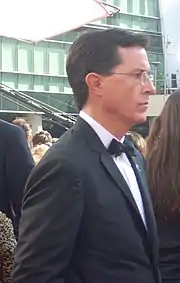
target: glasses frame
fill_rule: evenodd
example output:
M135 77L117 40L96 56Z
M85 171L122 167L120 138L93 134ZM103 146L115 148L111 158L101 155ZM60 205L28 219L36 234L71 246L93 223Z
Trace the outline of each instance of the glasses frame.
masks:
M153 83L154 81L154 80L153 76L151 72L143 71L139 73L127 73L115 72L111 72L107 74L110 75L117 75L132 76L137 78L138 80L139 78L140 83L143 85L147 84L149 81Z

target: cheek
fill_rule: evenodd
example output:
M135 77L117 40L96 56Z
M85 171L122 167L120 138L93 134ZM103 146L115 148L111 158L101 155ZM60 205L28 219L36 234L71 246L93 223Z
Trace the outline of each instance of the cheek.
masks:
M118 84L115 80L114 82L108 85L107 84L104 90L103 103L105 107L112 111L120 112L123 113L130 114L131 111L135 111L137 104L141 91L141 87L133 82L129 81L125 82L125 81L118 82Z

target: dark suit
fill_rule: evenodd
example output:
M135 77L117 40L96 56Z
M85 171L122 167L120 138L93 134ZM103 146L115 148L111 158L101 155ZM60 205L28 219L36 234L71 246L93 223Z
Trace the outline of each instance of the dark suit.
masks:
M146 178L143 172L141 178L148 201L147 208L147 223L149 231L147 232L133 198L127 185L109 153L93 130L86 122L79 118L77 124L56 143L43 158L33 173L27 185L20 228L20 236L15 261L12 283L132 283L154 283L159 281L157 262L158 262L158 246L155 223L152 208L146 183ZM142 167L142 161L141 157L137 151L136 162Z
M23 192L25 185L27 179L34 165L30 150L27 143L23 130L19 127L11 124L4 121L0 120L0 147L1 151L0 156L0 211L4 212L13 222L15 229L17 228L19 220L22 200Z

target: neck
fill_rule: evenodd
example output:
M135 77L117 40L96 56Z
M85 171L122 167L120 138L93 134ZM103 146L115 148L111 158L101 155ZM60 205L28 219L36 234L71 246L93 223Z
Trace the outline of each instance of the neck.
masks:
M118 119L113 116L115 115L101 115L101 113L98 109L97 113L94 109L93 111L89 109L83 109L83 113L84 112L91 117L103 127L115 137L119 140L126 134L130 127L123 122L124 121L116 120Z

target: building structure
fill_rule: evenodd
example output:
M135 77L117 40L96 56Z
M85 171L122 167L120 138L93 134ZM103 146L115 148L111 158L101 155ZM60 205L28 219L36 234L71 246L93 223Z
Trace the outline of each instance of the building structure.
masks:
M118 27L144 33L150 36L151 44L148 51L150 61L152 66L152 71L156 73L157 88L162 93L164 77L164 59L160 9L160 5L158 0L108 0L103 1L121 8L121 12L114 17L107 18L84 26L78 29L50 39L45 41L33 44L3 37L0 37L0 82L13 88L24 92L48 104L66 112L76 113L73 98L72 91L68 83L65 66L69 48L74 40L83 32L94 29L104 29ZM21 111L30 111L17 103L2 95L0 98L0 109L1 113L13 112L20 116ZM155 71L154 62L160 62ZM149 114L151 116L151 108Z

